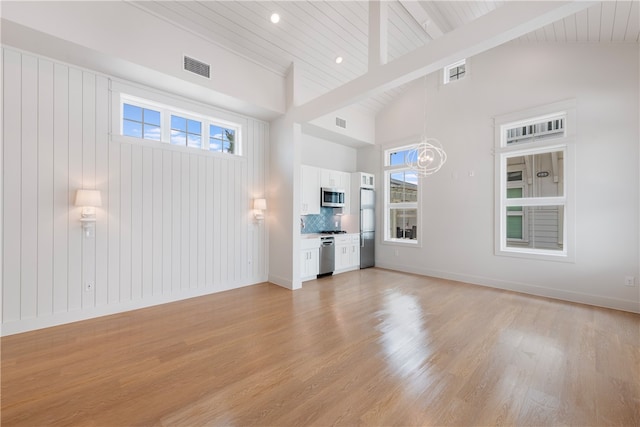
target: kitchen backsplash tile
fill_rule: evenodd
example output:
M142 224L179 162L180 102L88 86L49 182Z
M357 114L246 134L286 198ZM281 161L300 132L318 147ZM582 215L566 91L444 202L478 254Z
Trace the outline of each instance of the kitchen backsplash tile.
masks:
M303 234L316 233L326 230L341 230L341 215L334 215L334 208L322 207L320 215L306 215L301 217L305 224L305 228L301 231ZM336 221L338 225L336 227Z

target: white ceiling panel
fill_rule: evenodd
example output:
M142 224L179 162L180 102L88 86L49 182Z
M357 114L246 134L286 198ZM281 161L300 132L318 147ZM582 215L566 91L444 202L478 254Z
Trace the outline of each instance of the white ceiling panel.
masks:
M320 95L366 73L368 65L368 1L315 0L311 1L210 1L182 0L146 1L129 2L140 8L251 60L283 76L294 62L302 74L302 85L311 92ZM637 43L640 32L640 2L636 1L606 1L519 38L520 42L571 43L579 42L598 43L621 42ZM432 39L422 26L425 16L445 34L505 4L505 1L415 1L424 12L415 18L398 0L387 1L388 9L388 57L390 61L400 57L428 43ZM402 86L358 104L363 111L374 114L404 90ZM272 12L280 13L281 21L276 26L269 19ZM337 55L344 57L344 62L338 66L334 60ZM408 8L417 11L412 4Z

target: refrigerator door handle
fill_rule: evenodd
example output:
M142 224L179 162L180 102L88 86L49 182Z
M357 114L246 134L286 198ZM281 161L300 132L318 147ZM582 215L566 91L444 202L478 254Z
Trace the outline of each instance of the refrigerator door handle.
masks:
M364 248L365 246L365 240L363 234L364 233L360 233L361 248Z

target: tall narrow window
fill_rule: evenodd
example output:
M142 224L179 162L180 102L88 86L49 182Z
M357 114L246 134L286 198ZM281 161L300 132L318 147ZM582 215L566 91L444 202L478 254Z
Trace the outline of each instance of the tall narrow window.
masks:
M419 183L418 174L408 166L408 160L415 150L416 146L404 146L385 151L385 230L384 239L388 242L393 242L414 244L418 243L419 209L418 205L419 197Z
M562 111L513 121L507 119L496 119L497 154L496 159L496 254L572 260L573 212L571 185L573 176L572 160L573 138L567 133L567 126L573 123L574 110L571 103L554 106L566 108Z

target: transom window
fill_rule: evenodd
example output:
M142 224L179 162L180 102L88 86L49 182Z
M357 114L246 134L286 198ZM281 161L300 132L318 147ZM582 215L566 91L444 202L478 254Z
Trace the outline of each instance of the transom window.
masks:
M571 186L573 175L572 161L573 138L568 136L566 125L573 122L574 109L571 103L563 103L564 111L520 120L508 121L510 117L496 120L496 143L497 147L496 166L496 254L571 260L573 251L573 211Z
M418 244L419 206L419 183L418 174L410 168L408 160L415 155L416 146L404 146L385 151L385 232L384 237L385 241L412 244Z
M167 106L123 95L121 99L121 134L124 136L162 142L191 149L198 149L228 154L241 155L240 141L241 125L200 115L195 113L180 111Z
M467 69L466 68L466 59L462 59L464 60L459 61L444 68L444 85L452 81L458 80L463 78L466 74Z
M161 140L161 113L159 111L125 103L123 105L123 135L159 141Z
M188 146L194 148L201 148L202 142L202 124L200 121L188 119L183 117L171 115L171 144L175 145Z
M209 132L209 151L220 152L234 153L236 137L236 130L234 129L222 127L223 126L210 125Z

